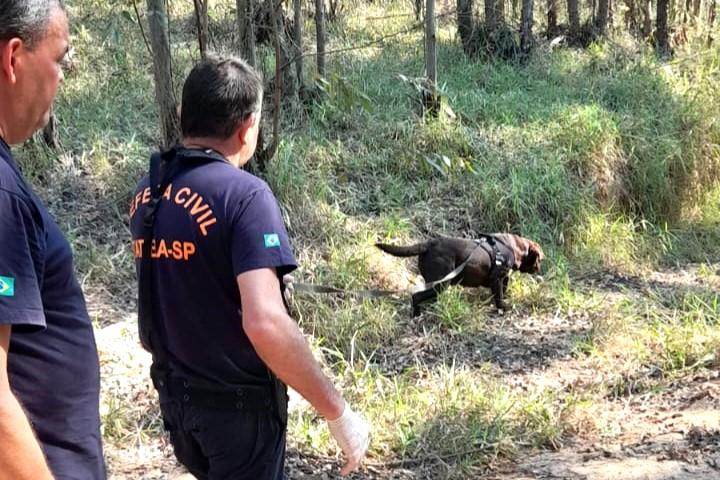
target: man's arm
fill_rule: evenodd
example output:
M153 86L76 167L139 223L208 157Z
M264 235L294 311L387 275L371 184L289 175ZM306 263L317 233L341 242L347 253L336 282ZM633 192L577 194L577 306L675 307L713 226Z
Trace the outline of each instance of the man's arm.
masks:
M332 433L348 457L348 461L340 473L345 475L354 469L367 451L369 428L365 422L347 406L345 401L314 357L301 331L287 313L282 300L279 281L275 269L263 268L239 274L237 278L242 304L242 323L245 332L259 356L280 379L298 392L328 421Z
M19 403L10 389L7 371L7 360L11 330L11 325L0 325L0 445L0 480L52 480L52 475L48 467L40 447L33 433L29 422Z
M242 301L242 320L244 330L259 356L280 379L298 392L325 418L336 419L343 413L345 402L312 354L305 338L295 322L288 315L282 300L278 278L274 269L257 269L238 275L238 284Z

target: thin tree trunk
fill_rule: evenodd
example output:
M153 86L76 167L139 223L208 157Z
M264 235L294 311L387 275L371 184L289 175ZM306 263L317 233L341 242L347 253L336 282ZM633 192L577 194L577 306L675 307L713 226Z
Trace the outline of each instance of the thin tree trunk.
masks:
M657 0L656 25L656 46L658 54L664 56L668 54L670 50L669 49L667 24L668 6L668 0Z
M557 0L547 0L547 31L549 36L555 36L558 30L558 24L557 26L558 17L557 4Z
M296 59L295 63L296 75L300 88L302 88L303 80L303 70L302 45L302 0L293 0L294 14L294 26L293 33Z
M58 149L60 146L59 139L57 131L57 118L53 110L51 110L48 124L43 128L42 132L42 136L44 141L49 148L54 149Z
M567 0L568 17L571 35L575 35L579 32L580 28L580 20L579 13L578 0Z
M717 4L716 0L710 0L708 8L708 33L706 43L708 48L712 47L713 39L712 33L716 17Z
M521 50L525 55L532 49L534 42L532 28L533 26L534 0L523 0L521 16Z
M413 8L416 21L420 21L422 19L423 7L423 1L421 0L413 0Z
M649 38L652 32L652 27L651 4L651 0L640 0L641 2L643 17L643 24L641 32L644 38Z
M315 21L316 25L317 59L317 69L319 77L325 77L326 71L326 57L325 53L326 49L326 27L325 23L324 0L315 0Z
M597 12L595 20L595 26L597 30L600 35L604 35L606 30L608 17L609 5L609 0L599 0Z
M252 66L256 68L257 64L256 42L255 35L254 16L255 4L254 0L236 0L236 12L238 28L239 47L242 57Z
M625 29L629 31L633 34L636 34L637 23L636 12L636 7L635 0L625 0L626 5L627 9L624 15L624 23Z
M180 137L179 119L173 86L171 56L169 40L167 13L164 0L147 0L147 15L153 54L154 75L156 99L160 111L163 140L163 147L167 148L175 144Z
M265 171L266 162L272 159L276 153L279 142L279 128L282 110L280 102L283 92L283 78L280 68L284 55L282 54L281 29L281 25L282 0L279 0L277 7L270 3L272 9L271 18L272 25L276 59L275 66L275 89L273 97L273 139L263 163L261 170Z
M201 58L205 59L207 55L209 30L208 23L209 25L208 14L208 4L209 0L194 0L198 41Z
M496 0L484 0L485 24L488 31L493 31L497 28L498 22L496 12Z
M436 41L435 0L427 0L425 8L425 40L426 68L428 89L424 93L424 104L427 110L431 115L436 116L440 108L440 102L437 90L437 66Z
M298 80L295 69L290 67L295 50L292 45L289 30L286 23L286 18L283 12L283 0L272 0L268 2L269 8L273 9L270 16L272 24L273 35L277 34L277 43L279 47L279 56L275 57L280 66L288 66L280 69L283 79L283 88L281 92L282 98L291 103L293 99L297 99L298 91Z
M457 16L458 32L466 55L471 56L475 54L474 49L474 27L473 6L473 0L457 0Z

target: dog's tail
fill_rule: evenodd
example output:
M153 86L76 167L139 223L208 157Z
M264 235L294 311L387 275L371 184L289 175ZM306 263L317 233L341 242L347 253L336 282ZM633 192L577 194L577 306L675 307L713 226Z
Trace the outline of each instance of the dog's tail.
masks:
M409 246L399 246L380 243L376 243L375 246L385 252L398 257L410 257L419 255L426 252L429 246L430 242L421 243Z

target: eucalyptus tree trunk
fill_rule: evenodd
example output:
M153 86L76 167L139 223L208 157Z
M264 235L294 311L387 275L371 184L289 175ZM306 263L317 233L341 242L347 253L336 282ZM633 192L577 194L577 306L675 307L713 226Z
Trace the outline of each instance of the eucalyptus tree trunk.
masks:
M531 50L534 44L533 32L532 30L533 26L534 0L523 0L521 16L521 50L525 55Z
M625 29L629 31L632 35L637 35L638 31L638 17L636 4L636 0L625 0L626 10L623 16L623 22Z
M324 0L315 0L315 20L316 26L317 60L317 69L319 77L325 77L326 71L326 57L325 53L326 49L326 32Z
M713 30L716 16L717 6L717 0L710 0L708 8L708 33L706 43L708 48L712 47L713 39L712 32Z
M579 32L580 28L580 24L579 9L578 0L567 0L568 19L570 28L571 35L575 35Z
M49 148L54 149L58 149L60 145L57 130L57 118L53 109L50 113L49 121L46 126L42 130L42 136L44 141Z
M437 90L437 66L436 41L435 0L427 0L425 11L425 50L426 58L427 90L423 92L424 98L424 104L428 112L434 116L439 112L440 106L440 99Z
M498 22L496 6L496 2L499 0L484 0L485 24L488 31L493 31L497 28Z
M180 139L180 129L173 84L171 56L168 29L168 18L164 0L147 0L147 16L153 55L154 77L156 100L159 107L162 133L163 137L163 147L167 148L175 144Z
M294 15L293 42L295 47L294 50L296 58L295 63L296 75L299 86L302 87L303 81L303 68L302 47L302 0L293 0Z
M668 0L657 0L656 25L656 43L657 53L660 55L666 55L670 52L668 40L668 31L667 27L668 11Z
M208 45L209 31L208 4L209 0L194 0L198 42L201 58L205 59L207 55Z
M643 22L641 31L643 38L649 38L652 32L651 2L651 0L640 0L641 4L642 11L643 17Z
M595 27L600 35L604 35L606 31L609 11L609 0L599 0L598 5L597 11L595 19Z
M547 0L547 31L549 36L553 36L557 33L558 29L557 20L558 22L558 17L557 0Z
M465 54L469 56L474 55L474 33L473 0L457 0L457 4L456 10L458 29L458 34L461 40Z
M253 67L257 67L257 52L254 20L255 0L236 0L236 13L238 30L239 48L242 57Z

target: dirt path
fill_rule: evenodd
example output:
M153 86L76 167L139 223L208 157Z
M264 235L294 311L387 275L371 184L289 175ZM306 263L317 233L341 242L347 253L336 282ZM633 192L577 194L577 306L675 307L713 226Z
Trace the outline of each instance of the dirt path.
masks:
M655 389L638 389L601 399L595 406L596 424L605 425L604 429L584 429L582 424L554 451L520 451L515 461L490 465L481 478L504 480L720 480L720 377L717 370L693 370L671 383ZM423 334L423 323L408 322L399 341L376 357L392 374L418 362L427 367L457 359L472 367L490 364L509 386L525 388L530 385L543 385L563 389L584 388L605 380L592 362L572 353L577 338L589 333L597 319L586 310L564 314L521 315L517 313L490 319L483 335L462 335L447 343ZM138 348L134 318L97 330L103 373L103 397L104 413L116 441L107 448L111 478L157 480L176 477L182 473L161 433L161 423L154 405L155 397L146 375L150 357ZM701 276L691 267L683 270L655 272L642 278L601 275L579 279L576 287L598 291L602 302L610 302L633 296L654 295L666 298L684 291L713 292L720 288L720 276ZM400 460L371 459L365 469L351 477L358 479L408 479L447 478L442 458ZM290 479L336 479L337 460L292 450L288 452L287 470Z
M523 460L508 474L497 478L509 479L648 480L720 480L720 379L717 372L707 372L677 382L658 395L639 395L606 404L608 421L618 427L616 431L597 439L579 437L570 445L555 452L539 453Z

